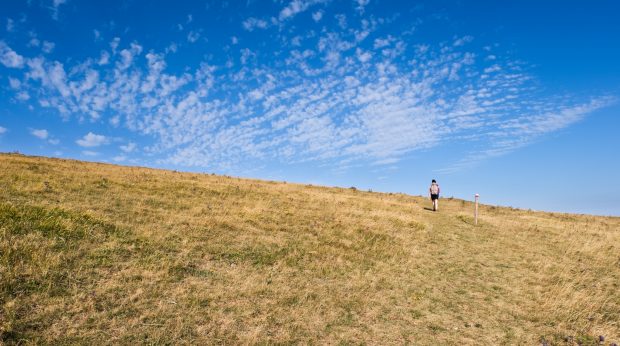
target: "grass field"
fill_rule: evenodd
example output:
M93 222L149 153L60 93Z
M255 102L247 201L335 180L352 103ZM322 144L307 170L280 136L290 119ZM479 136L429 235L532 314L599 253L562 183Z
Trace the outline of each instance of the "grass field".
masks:
M5 154L0 159L0 344L245 344L300 343L304 344L531 345L599 344L599 334L607 338L603 344L620 343L620 218L538 212L482 205L479 226L473 225L471 202L442 198L439 213L429 212L430 202L422 197L244 179Z

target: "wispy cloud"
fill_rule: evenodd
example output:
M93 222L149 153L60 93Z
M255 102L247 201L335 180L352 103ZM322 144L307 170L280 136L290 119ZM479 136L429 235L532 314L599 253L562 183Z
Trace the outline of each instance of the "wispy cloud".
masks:
M370 2L370 0L356 0L357 4L357 5L356 9L361 13L363 13L365 9L365 8Z
M27 101L30 99L30 95L28 92L24 91L20 91L16 94L15 98L19 101Z
M289 4L280 11L278 18L281 21L287 20L291 18L300 13L305 11L313 5L327 2L324 0L291 0Z
M54 42L44 41L41 48L43 52L48 54L50 53L54 50L55 46Z
M0 40L0 63L9 68L22 68L24 65L24 58L11 49L5 42Z
M7 129L1 126L0 127L0 135L2 135L8 131Z
M260 29L265 29L269 26L268 22L262 19L258 19L253 17L249 17L251 18L246 19L242 24L245 30L250 31L252 31L257 28Z
M349 167L361 162L377 165L392 165L410 153L458 141L472 141L481 146L466 162L471 162L507 153L544 135L568 127L611 101L596 97L580 98L552 97L539 89L534 77L525 72L524 66L492 49L478 50L467 43L474 39L469 36L456 37L446 43L414 43L399 33L377 33L378 20L341 17L340 29L291 34L281 29L298 14L323 1L295 1L287 3L270 21L250 17L242 23L244 30L266 29L284 46L275 56L240 45L232 47L228 63L215 64L207 58L196 66L170 72L167 62L169 51L157 52L135 42L127 43L115 37L107 48L86 61L55 61L46 56L23 57L0 40L0 62L8 67L21 68L21 77L8 80L15 93L30 92L40 107L55 109L65 118L75 117L82 121L103 122L150 138L152 143L139 149L163 163L225 169L247 165L260 160L291 162L315 161L334 167ZM76 142L80 147L93 148L112 142L108 137L90 132ZM130 142L118 148L126 154L136 151L137 145ZM318 21L324 16L321 9L311 16ZM353 5L365 8L369 2L361 1Z
M30 132L32 135L40 139L45 140L48 138L49 134L47 130L45 129L32 129Z
M457 47L465 45L465 44L470 42L473 41L473 37L468 35L462 37L454 39L453 45Z
M200 32L190 31L187 36L187 38L188 42L193 43L195 43L200 37Z
M7 18L6 29L7 32L13 32L15 29L15 23L13 19L9 18Z
M30 129L30 134L35 137L39 138L41 140L45 141L50 144L54 145L58 145L60 143L59 139L55 138L50 134L48 130L44 129Z
M9 84L10 88L15 90L19 90L21 86L21 81L18 79L9 77Z
M319 22L323 17L324 11L320 10L315 12L312 15L312 17L315 22Z
M485 148L477 151L472 151L462 159L450 166L436 170L441 173L451 173L477 165L481 161L511 153L538 140L547 134L563 129L580 121L591 113L615 103L618 99L610 96L594 97L588 102L577 104L569 104L565 102L557 102L561 104L568 104L563 106L559 106L547 104L536 104L531 106L528 113L500 122L479 137L478 140L484 144Z
M125 145L119 147L123 152L128 153L130 153L136 150L137 146L137 144L132 142L129 143Z
M106 65L109 63L110 57L110 53L109 53L106 51L102 51L100 56L98 60L98 65Z
M245 30L252 31L255 29L266 29L271 26L278 25L293 19L298 14L306 11L315 5L328 3L330 0L291 0L278 13L277 17L272 17L267 20L254 17L250 17L243 21L242 25ZM323 16L324 11L318 10L312 14L313 21L319 22Z
M52 3L50 8L52 12L52 17L54 20L58 20L59 18L59 10L60 6L68 2L66 1L68 0L52 0Z
M108 143L109 141L107 137L102 135L98 135L91 132L87 133L83 138L77 140L76 142L79 146L86 147L97 147Z

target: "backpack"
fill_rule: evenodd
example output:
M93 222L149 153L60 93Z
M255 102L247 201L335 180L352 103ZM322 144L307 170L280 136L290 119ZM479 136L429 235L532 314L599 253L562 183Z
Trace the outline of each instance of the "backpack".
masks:
M430 188L430 190L431 194L435 194L435 195L439 193L439 188L438 184L434 183L433 183Z

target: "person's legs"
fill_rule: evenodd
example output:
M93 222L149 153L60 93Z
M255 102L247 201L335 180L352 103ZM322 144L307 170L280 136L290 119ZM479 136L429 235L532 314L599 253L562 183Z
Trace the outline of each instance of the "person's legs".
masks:
M437 211L438 211L438 198L434 200L434 210Z

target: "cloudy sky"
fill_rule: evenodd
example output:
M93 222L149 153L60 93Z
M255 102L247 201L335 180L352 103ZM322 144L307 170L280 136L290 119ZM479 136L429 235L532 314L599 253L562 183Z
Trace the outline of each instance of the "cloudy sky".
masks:
M341 0L131 1L26 0L0 3L0 151L172 169L417 194L424 194L431 179L438 179L444 195L470 199L474 193L481 193L482 202L543 210L620 215L620 135L620 30L618 1L570 1L566 2L514 1L490 2Z

